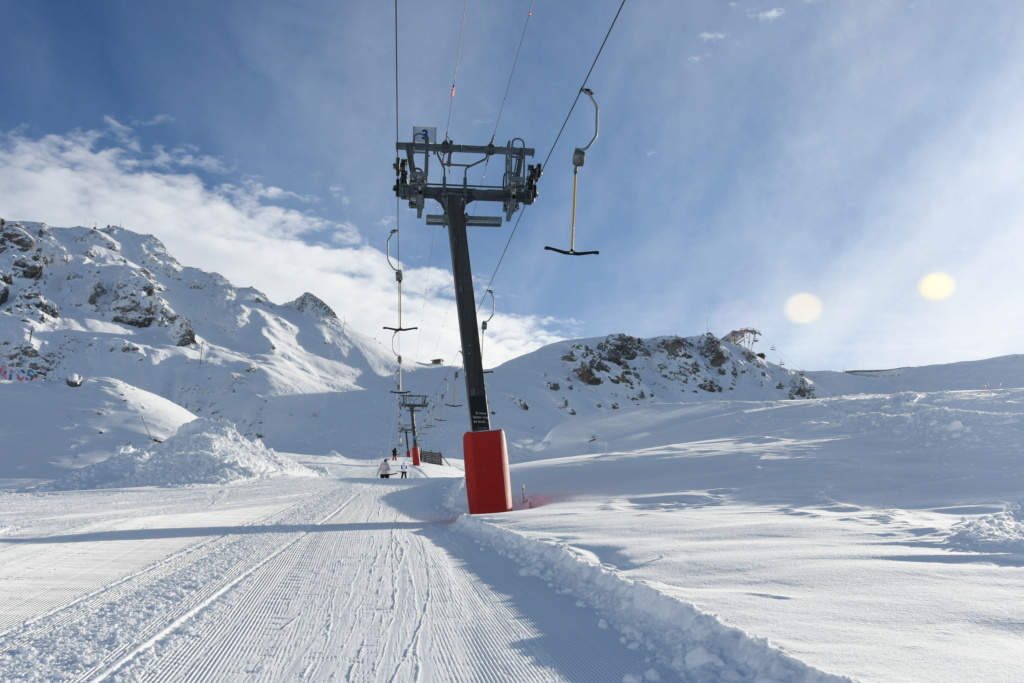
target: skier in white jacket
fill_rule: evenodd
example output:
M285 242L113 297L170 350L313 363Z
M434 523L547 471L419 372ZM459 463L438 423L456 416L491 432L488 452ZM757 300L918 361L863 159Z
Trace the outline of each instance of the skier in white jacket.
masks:
M407 462L403 461L400 467L401 474L401 478L407 478L407 474L409 466Z
M390 466L388 460L385 458L379 466L377 472L380 476L380 478L389 478L391 473Z

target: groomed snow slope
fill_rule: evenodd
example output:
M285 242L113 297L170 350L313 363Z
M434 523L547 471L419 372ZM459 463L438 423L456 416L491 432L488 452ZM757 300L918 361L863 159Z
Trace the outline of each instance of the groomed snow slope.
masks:
M668 680L680 675L695 681L740 680L839 681L685 604L582 562L554 548L542 562L561 563L560 579L594 587L581 596L522 576L516 565L480 541L482 522L453 524L445 502L453 480L424 478L429 465L404 482L372 479L372 466L334 458L324 464L333 476L310 480L291 479L166 491L148 489L58 493L0 498L0 514L6 523L20 512L36 512L0 537L0 592L8 608L0 620L0 669L15 680L431 680L527 681ZM672 640L671 652L648 648L651 638ZM74 518L53 516L54 507L76 509ZM673 630L660 633L636 629L669 623ZM517 555L529 548L505 545Z
M375 479L373 461L305 456L300 461L324 474L182 488L126 488L95 491L7 492L0 496L0 597L8 607L0 625L0 668L31 680L304 679L399 680L510 680L552 680L815 681L843 677L866 681L972 680L1017 681L1024 675L1018 624L1024 623L1021 494L1024 389L853 396L819 400L652 405L582 418L550 432L544 458L512 467L519 511L466 518L464 484L456 467L422 466L407 481Z

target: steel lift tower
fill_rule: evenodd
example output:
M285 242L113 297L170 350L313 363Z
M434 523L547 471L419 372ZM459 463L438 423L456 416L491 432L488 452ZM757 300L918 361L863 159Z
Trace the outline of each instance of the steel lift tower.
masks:
M406 434L407 455L412 457L414 466L420 466L420 450L418 439L416 417L416 411L427 408L429 398L425 395L404 394L400 396L400 407L409 410L410 420L409 427L402 427L402 431ZM410 432L412 437L411 448L408 440Z
M472 201L501 203L505 221L509 221L522 205L531 205L537 196L536 184L541 175L541 164L527 165L525 160L535 153L519 137L500 147L493 144L478 146L457 145L448 140L436 143L436 129L431 127L413 128L413 142L398 142L396 147L400 154L395 163L396 179L394 190L422 219L427 200L436 200L445 212L439 215L426 215L427 225L445 225L448 229L471 429L464 437L464 452L469 509L472 514L510 511L512 507L511 487L504 434L502 430L491 430L484 378L466 226L501 226L502 216L466 216L466 208ZM500 186L469 184L468 175L470 168L489 161L492 157L503 157L505 169ZM441 168L440 181L431 182L429 177L431 157L435 157ZM461 168L461 182L449 182L449 176ZM456 162L456 155L472 159L467 162Z

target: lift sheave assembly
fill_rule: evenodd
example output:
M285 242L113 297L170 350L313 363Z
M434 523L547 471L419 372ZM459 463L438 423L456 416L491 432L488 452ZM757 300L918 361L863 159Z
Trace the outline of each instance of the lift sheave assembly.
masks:
M576 256L591 255L598 255L600 251L575 251L575 229L578 176L578 169L585 163L585 153L597 139L599 132L599 109L592 90L584 87L581 92L589 96L595 107L595 130L594 135L590 142L583 148L576 148L573 155L573 164L574 168L571 229L570 248L566 250L546 245L545 249L566 255Z

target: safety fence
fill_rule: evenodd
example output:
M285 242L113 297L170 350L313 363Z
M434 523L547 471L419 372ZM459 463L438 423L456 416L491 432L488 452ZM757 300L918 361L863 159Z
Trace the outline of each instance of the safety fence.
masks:
M421 451L420 457L422 462L425 462L437 465L443 465L443 457L441 452L427 451Z

